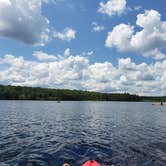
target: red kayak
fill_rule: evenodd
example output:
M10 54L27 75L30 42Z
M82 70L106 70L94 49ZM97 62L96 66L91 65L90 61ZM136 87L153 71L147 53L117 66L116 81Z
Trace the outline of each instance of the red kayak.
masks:
M86 162L81 166L101 166L99 163L94 160L90 160Z

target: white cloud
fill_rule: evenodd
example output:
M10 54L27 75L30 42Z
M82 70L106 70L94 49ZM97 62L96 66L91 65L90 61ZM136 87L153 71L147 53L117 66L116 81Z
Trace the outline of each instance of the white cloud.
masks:
M49 55L43 52L39 51L35 51L33 54L33 56L35 56L38 60L43 61L56 61L57 59L57 57L53 55Z
M126 8L126 0L108 0L106 3L100 2L98 11L103 14L107 14L108 16L112 16L117 14L119 15L123 13L124 13L124 12Z
M71 40L75 39L76 35L76 30L75 30L71 28L65 28L62 32L58 32L56 30L53 35L54 37L59 39L67 41L71 41Z
M10 6L11 4L10 0L0 0L0 5Z
M92 25L92 32L99 32L104 30L106 28L102 25L99 25L97 22L93 22Z
M162 49L166 49L166 23L165 21L161 21L161 17L160 13L154 10L146 10L145 13L137 15L137 20L136 22L137 26L141 27L142 29L141 31L135 32L134 31L134 26L129 25L125 24L120 24L114 27L112 31L108 33L108 35L105 44L106 47L115 47L120 51L127 51L139 53L146 57L151 57L155 59L160 59L165 58L165 54L163 52L162 54Z
M46 3L50 3L57 4L61 2L64 2L66 0L41 0Z
M89 56L94 54L94 51L90 51L86 53L88 54L86 55L90 55Z
M107 92L127 92L134 93L142 95L162 95L166 93L166 60L152 64L143 63L137 64L129 58L119 58L117 67L110 62L96 63L90 63L88 57L83 56L79 55L72 56L71 54L67 56L61 55L50 55L46 53L40 52L35 52L33 55L39 59L32 61L27 60L22 57L18 57L11 55L6 55L1 58L1 65L5 65L6 67L0 70L0 84L24 85L29 86L36 86L58 88L80 89L85 90Z
M86 56L90 56L94 54L94 51L92 50L90 51L84 52L83 51L81 55Z
M23 42L23 43L34 46L43 46L49 41L53 39L53 37L60 38L58 39L69 41L75 38L76 31L70 28L66 28L63 32L57 32L53 30L54 28L50 26L49 21L46 17L42 15L42 3L57 3L64 0L57 0L59 1L51 0L0 0L0 37L3 38L7 38L12 39Z
M40 0L0 0L0 36L2 37L15 39L31 45L44 45L49 39L49 23L48 19L41 14L41 9L42 1Z
M5 55L3 59L3 64L8 64L8 68L2 71L0 71L0 83L4 83L6 82L9 84L17 85L38 86L43 86L48 85L48 87L69 88L75 88L75 86L74 86L81 77L82 75L82 71L88 64L88 59L84 57L78 56L71 56L67 57L61 56L54 56L58 59L57 60L49 61L51 60L53 56L45 53L40 52L41 55L40 58L43 61L30 61L26 60L22 57L15 57L12 55ZM35 56L40 53L38 52L39 53L34 53Z
M120 24L120 25L115 26L112 31L113 32L109 32L106 40L105 45L107 47L111 47L115 46L116 47L121 51L123 51L130 50L131 46L130 45L130 41L129 39L131 38L134 31L134 27L129 25L124 24Z
M70 56L70 49L68 47L64 52L65 57L66 56Z
M138 11L142 9L142 6L135 6L134 9L136 11Z

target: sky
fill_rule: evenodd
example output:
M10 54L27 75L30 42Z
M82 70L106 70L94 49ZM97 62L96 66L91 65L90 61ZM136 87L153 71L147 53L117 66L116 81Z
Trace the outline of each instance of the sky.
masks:
M122 93L127 92L132 94L145 95L154 95L161 96L166 95L166 1L164 0L75 0L0 0L0 84L7 85L12 85L53 88L62 89L73 89L93 91L113 93Z

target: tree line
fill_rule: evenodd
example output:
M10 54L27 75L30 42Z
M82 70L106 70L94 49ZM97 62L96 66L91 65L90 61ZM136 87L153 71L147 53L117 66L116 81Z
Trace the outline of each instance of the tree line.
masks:
M8 86L0 85L0 100L48 100L59 101L63 100L73 101L83 101L87 100L104 101L166 101L166 97L147 97L129 94L130 93L106 93L92 92L76 90L60 89L54 89L35 87L30 87L14 86L6 85Z

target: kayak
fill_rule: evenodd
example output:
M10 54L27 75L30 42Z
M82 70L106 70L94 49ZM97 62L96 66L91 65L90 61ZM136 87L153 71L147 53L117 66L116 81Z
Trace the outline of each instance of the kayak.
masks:
M89 160L85 162L82 166L101 166L97 161L93 160ZM64 166L69 166L71 165L66 163L64 164L62 165Z
M93 160L89 160L85 162L82 166L100 166L102 165L97 162L98 161ZM62 165L64 166L70 166L70 164L66 163L64 164ZM113 166L115 165L110 165Z
M86 162L81 166L101 166L99 163L94 160L90 160Z

